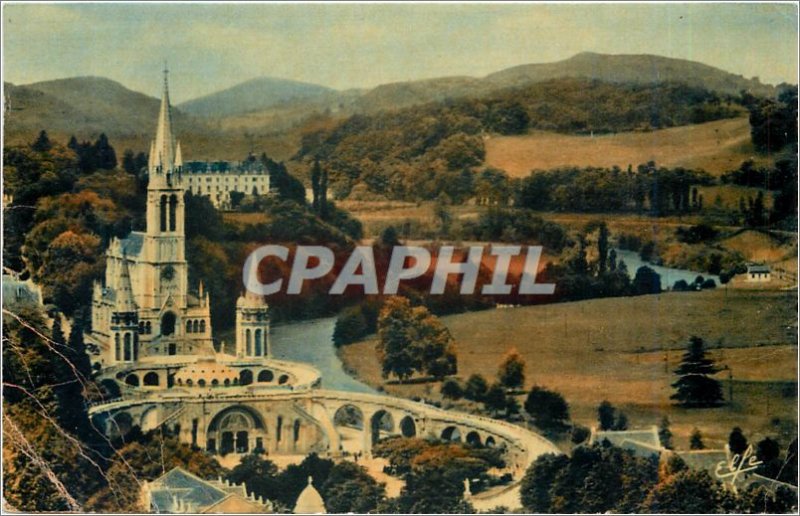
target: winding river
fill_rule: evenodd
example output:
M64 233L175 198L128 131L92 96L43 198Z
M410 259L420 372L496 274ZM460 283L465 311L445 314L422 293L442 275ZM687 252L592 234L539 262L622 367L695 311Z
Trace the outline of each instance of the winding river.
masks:
M367 393L377 393L373 388L355 379L345 372L332 341L336 317L327 318L276 325L271 329L271 340L273 356L278 359L303 362L310 364L317 368L322 373L322 387L326 389Z
M617 260L623 260L627 267L632 280L635 276L637 269L642 266L648 266L660 275L662 289L672 288L675 282L680 280L684 280L688 283L694 282L696 277L699 275L706 279L713 279L719 287L720 281L718 276L709 274L690 271L683 269L672 268L655 265L642 260L637 252L627 250L615 249L617 256Z

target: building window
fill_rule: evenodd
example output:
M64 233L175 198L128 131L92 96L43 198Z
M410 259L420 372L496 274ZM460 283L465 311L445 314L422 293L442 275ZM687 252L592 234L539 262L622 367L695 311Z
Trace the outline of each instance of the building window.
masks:
M160 201L160 231L167 231L167 199L166 195L162 195Z
M169 223L170 231L176 231L176 214L178 201L176 195L171 195L169 203Z
M131 334L127 332L124 335L124 361L132 361L132 349Z
M246 329L245 331L246 353L247 357L248 356L252 355L251 332L251 329Z
M121 358L121 348L120 337L119 333L115 333L115 360L120 362Z

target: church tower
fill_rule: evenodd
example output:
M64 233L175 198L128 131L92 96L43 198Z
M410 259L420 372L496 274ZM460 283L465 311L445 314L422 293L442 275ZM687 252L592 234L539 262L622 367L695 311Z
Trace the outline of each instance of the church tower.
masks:
M148 261L154 264L149 280L151 287L146 289L145 308L157 309L162 308L168 303L178 310L187 307L188 274L185 252L185 220L183 166L180 145L173 136L168 84L168 71L164 70L164 86L158 118L155 138L151 143L148 167L148 179L146 225L143 254Z

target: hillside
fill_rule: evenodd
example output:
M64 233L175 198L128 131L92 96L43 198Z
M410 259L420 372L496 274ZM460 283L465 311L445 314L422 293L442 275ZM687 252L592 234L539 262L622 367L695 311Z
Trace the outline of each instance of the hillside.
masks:
M702 63L653 55L613 55L584 52L562 61L551 63L520 65L488 75L485 80L501 87L520 85L565 77L577 77L595 79L610 82L632 82L640 84L649 84L661 82L679 82L724 94L737 95L743 90L762 96L773 96L777 93L774 86L762 84L756 80L745 78Z
M616 83L628 83L644 85L666 82L677 82L719 93L738 96L743 89L759 96L773 96L777 93L775 87L697 62L652 55L611 55L583 52L560 62L526 64L499 71L482 78L464 77L450 77L393 83L379 86L365 93L355 105L360 112L372 112L384 109L393 109L445 99L486 95L499 89L525 86L554 79L573 78L590 79Z
M747 118L742 117L699 124L676 127L647 132L628 132L596 136L567 135L541 131L519 136L495 136L485 140L487 165L504 170L512 176L525 177L534 169L550 169L566 166L590 166L627 168L628 164L634 165L654 160L658 165L703 169L715 175L737 168L745 160L750 158L754 153L750 139L750 127Z
M227 89L179 104L178 108L192 115L211 118L218 118L261 110L274 106L301 101L310 101L335 91L320 85L267 77L261 77L250 80Z
M115 81L98 77L78 77L37 83L21 86L5 83L7 114L5 125L6 137L13 141L16 136L28 137L42 129L57 136L74 134L79 138L94 138L103 131L111 138L152 133L159 108L158 99L128 89ZM173 110L173 119L178 131L186 131L191 127L197 128L196 122L190 121L186 115L179 110Z

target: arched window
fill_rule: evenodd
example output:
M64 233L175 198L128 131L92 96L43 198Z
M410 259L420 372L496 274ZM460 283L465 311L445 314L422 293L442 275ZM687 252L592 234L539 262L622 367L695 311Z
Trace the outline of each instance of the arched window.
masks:
M187 320L186 325L186 333L192 333L192 322L191 320Z
M138 334L134 334L133 337L133 359L134 361L138 361L139 355L139 341Z
M119 333L115 333L115 360L120 362L121 358L121 348L120 337Z
M278 416L277 418L276 431L276 441L279 442L281 441L282 433L283 420L282 416Z
M193 331L194 333L198 333L199 331L199 322L198 320L194 320L193 323Z
M177 200L177 196L173 194L170 196L169 205L169 231L176 231L176 214L178 201Z
M251 330L246 328L245 332L246 350L246 355L251 357L252 353L251 334Z
M144 334L145 330L145 323L140 321L139 324L138 329L138 333L140 334Z
M132 346L131 335L128 331L124 335L124 361L132 361Z
M201 333L205 333L206 329L206 325L205 320L200 320L199 328L199 332Z
M200 379L198 382L198 386L201 387L205 387L206 383L207 382L203 379Z
M163 316L161 322L161 335L168 336L174 334L175 330L176 317L174 313L170 312L166 312Z
M167 199L166 195L162 195L160 199L160 231L167 231Z
M152 330L152 326L150 321L147 321L145 324L145 333L147 334L151 334Z
M255 355L257 356L261 356L262 354L262 330L260 329L256 329L255 332Z
M299 441L301 423L299 419L294 420L293 431L293 439L295 443Z

